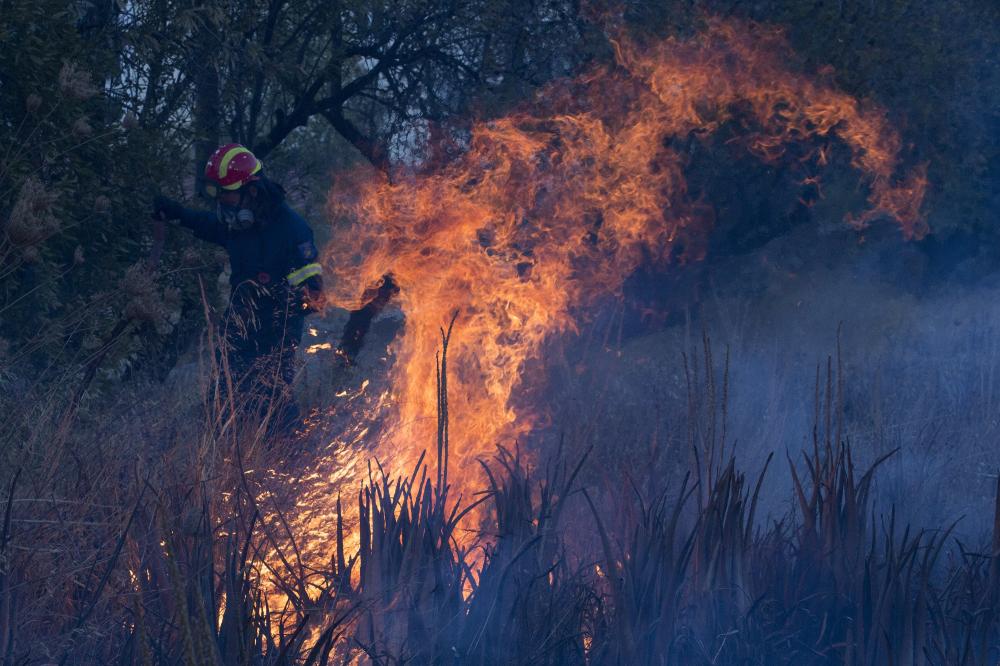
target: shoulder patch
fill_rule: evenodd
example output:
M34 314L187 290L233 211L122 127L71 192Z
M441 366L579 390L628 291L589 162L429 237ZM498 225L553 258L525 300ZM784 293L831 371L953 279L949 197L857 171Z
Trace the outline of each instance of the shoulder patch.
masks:
M307 261L310 261L314 259L318 256L318 252L313 242L308 241L298 245L298 250L301 258Z

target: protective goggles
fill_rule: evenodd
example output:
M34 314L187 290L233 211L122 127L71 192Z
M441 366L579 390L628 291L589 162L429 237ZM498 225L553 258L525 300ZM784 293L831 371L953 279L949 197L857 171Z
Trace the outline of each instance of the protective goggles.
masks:
M222 192L227 191L237 191L246 183L239 183L232 185L234 186L221 187L211 182L205 182L204 189L205 193L210 197L215 198Z

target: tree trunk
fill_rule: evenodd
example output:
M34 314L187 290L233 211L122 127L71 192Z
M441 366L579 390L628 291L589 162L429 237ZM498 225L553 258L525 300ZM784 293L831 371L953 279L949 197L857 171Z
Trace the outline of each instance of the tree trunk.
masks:
M218 46L221 40L216 26L206 18L201 23L194 36L195 46L193 51L194 91L194 173L195 193L204 192L204 165L211 154L220 144L219 130L221 118L220 80L218 68Z

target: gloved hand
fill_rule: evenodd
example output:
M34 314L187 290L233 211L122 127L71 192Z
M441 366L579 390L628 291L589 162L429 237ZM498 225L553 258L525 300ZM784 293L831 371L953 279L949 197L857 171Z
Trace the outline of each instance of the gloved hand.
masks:
M307 314L322 312L324 307L323 286L322 277L318 275L312 277L305 281L304 285L303 298L304 308Z
M171 221L178 220L183 213L184 207L178 202L161 195L156 195L153 200L153 217L160 220Z

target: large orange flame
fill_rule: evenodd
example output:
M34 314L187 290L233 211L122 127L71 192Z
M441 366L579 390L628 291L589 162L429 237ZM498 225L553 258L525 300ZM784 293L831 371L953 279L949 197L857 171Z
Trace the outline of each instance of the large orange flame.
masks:
M324 256L332 304L350 309L362 304L365 292L390 273L398 285L406 329L396 342L391 391L363 399L389 413L377 436L360 422L344 438L344 455L324 457L306 476L293 525L301 528L302 552L328 557L328 543L309 538L322 520L332 523L336 493L329 490L364 468L361 460L374 453L394 475L409 473L421 452L434 446L436 430L435 356L441 341L440 330L458 312L450 350L451 480L466 497L481 485L475 460L528 433L545 418L544 408L525 399L527 365L539 360L547 338L575 330L595 301L619 294L625 279L643 263L699 259L711 221L710 208L690 200L684 175L685 155L673 146L681 139L709 134L728 124L741 127L747 148L763 160L778 160L789 143L806 144L817 167L825 165L832 140L846 146L867 187L869 208L848 220L860 227L881 216L895 220L909 239L927 231L919 212L926 183L923 169L899 174L901 139L879 107L861 102L836 89L827 76L810 77L792 68L789 48L777 29L710 18L704 31L689 39L669 39L651 48L616 39L616 64L550 84L515 114L474 124L461 155L393 180L358 170L336 184L329 195L329 214L352 224L329 243ZM367 450L358 447L358 437L369 439Z
M390 273L401 288L400 303L406 318L405 333L396 345L395 392L398 415L377 451L401 473L432 443L436 408L434 360L442 326L457 312L456 333L451 345L453 441L452 462L456 470L474 470L474 460L529 431L541 416L539 410L511 401L525 384L524 364L538 356L547 337L573 330L594 300L619 293L624 280L643 262L697 257L711 218L687 198L683 156L669 146L670 139L712 132L731 120L747 123L747 147L763 159L777 160L788 143L837 138L847 145L868 184L870 209L851 220L861 226L879 216L894 218L908 238L926 232L919 212L926 182L922 171L897 179L901 139L876 105L863 105L822 78L811 78L788 68L789 50L777 29L712 19L704 32L689 40L669 39L650 49L616 41L617 65L548 85L520 112L472 126L468 149L453 161L395 181L358 173L334 187L329 198L330 215L355 223L330 243L324 259L334 287L331 298L337 306L357 307L366 289ZM817 149L817 163L826 155Z

